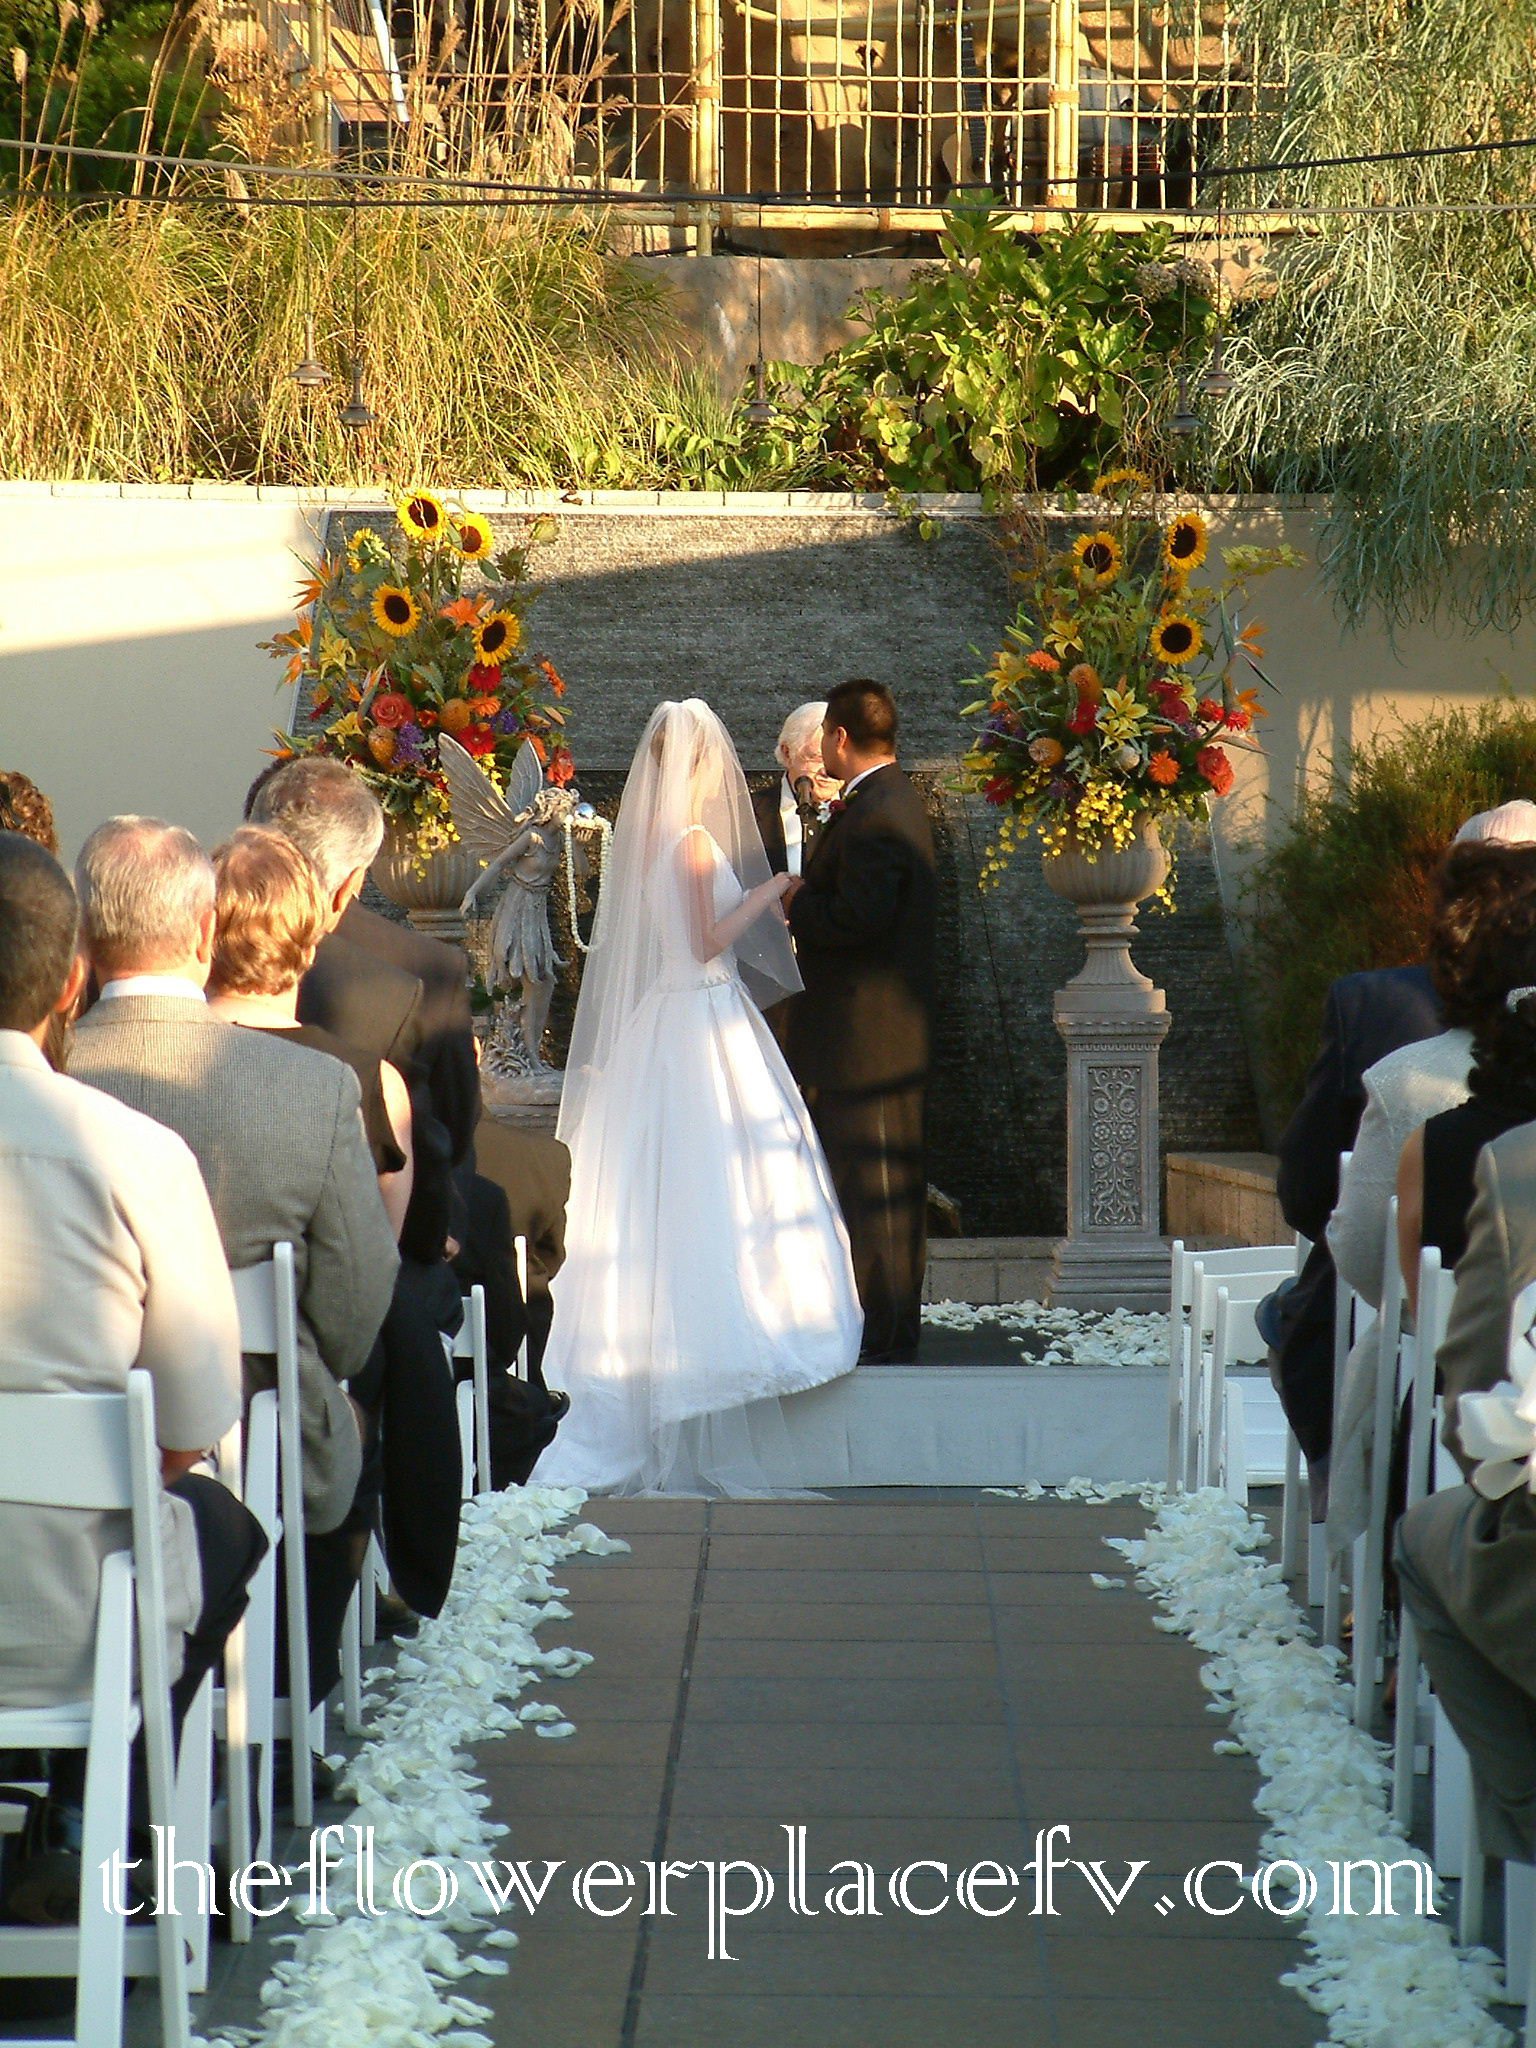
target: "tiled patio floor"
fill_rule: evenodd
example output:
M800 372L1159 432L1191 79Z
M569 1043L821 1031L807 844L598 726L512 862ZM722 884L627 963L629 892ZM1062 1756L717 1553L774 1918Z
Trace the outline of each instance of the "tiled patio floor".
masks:
M464 1989L492 2008L496 2048L1114 2048L1312 2048L1324 2027L1277 1978L1299 1953L1281 1923L1248 1904L1229 1918L1206 1918L1183 1901L1183 1873L1209 1861L1254 1868L1261 1827L1250 1806L1258 1778L1248 1759L1213 1754L1225 1723L1206 1711L1197 1651L1153 1628L1151 1603L1133 1589L1097 1590L1088 1575L1122 1571L1101 1537L1140 1531L1142 1509L908 1492L800 1503L592 1502L588 1515L632 1544L630 1556L563 1565L572 1619L546 1625L541 1640L589 1649L596 1660L576 1681L547 1690L578 1728L558 1743L522 1734L484 1749L477 1760L497 1817L509 1825L499 1856L562 1863L536 1916L510 1915L522 1938L506 1978L471 1978ZM709 1961L701 1872L675 1883L672 1918L578 1910L571 1875L601 1858L626 1866L732 1858L764 1864L777 1879L773 1903L732 1927L729 1961ZM1035 1833L1059 1822L1072 1829L1059 1854L1102 1863L1117 1887L1131 1858L1148 1865L1113 1918L1076 1870L1057 1877L1057 1917L1032 1915ZM214 1989L194 2013L199 2032L259 2022L258 1992L273 1953L265 1943L216 1951ZM896 1910L886 1889L891 1871L926 1859L948 1864L951 1904L932 1918ZM983 1905L1018 1899L1010 1914L989 1920L953 1902L954 1875L986 1858L1021 1873L1019 1891L978 1892ZM880 1917L837 1918L823 1906L834 1862L868 1864ZM806 1827L809 1916L790 1914L785 1899L786 1824ZM129 2048L148 2048L158 2035L149 1987L129 2001ZM909 1890L918 1907L939 1897L940 1874L917 1871ZM1231 1896L1232 1873L1213 1874L1212 1901Z

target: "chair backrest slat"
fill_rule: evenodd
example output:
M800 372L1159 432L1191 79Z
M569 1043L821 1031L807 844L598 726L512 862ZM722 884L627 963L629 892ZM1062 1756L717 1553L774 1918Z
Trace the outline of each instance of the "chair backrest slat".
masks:
M94 1510L128 1510L133 1504L130 1452L125 1417L127 1393L0 1392L0 1501L23 1505L51 1505Z

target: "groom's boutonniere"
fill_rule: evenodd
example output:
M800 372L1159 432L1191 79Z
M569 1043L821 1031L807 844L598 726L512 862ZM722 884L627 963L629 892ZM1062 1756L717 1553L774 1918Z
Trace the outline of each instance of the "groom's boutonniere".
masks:
M823 823L828 822L847 808L847 798L840 797L821 806L821 812Z

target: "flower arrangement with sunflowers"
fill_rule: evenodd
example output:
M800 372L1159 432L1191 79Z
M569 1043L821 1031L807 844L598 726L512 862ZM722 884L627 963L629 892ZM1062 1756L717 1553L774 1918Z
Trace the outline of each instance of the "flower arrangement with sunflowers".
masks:
M1292 549L1226 549L1220 580L1191 585L1210 552L1207 522L1192 509L1160 516L1149 483L1136 471L1101 476L1095 487L1103 517L1063 552L1037 546L1032 566L1015 574L1026 588L1014 622L986 674L964 685L986 691L961 713L981 726L963 761L962 785L1007 813L984 860L983 883L994 882L1032 828L1052 854L1072 839L1087 854L1128 847L1147 821L1173 814L1204 816L1211 797L1226 794L1235 779L1229 749L1258 746L1250 734L1262 710L1256 688L1238 688L1238 674L1249 669L1265 683L1259 625L1242 624L1237 605L1253 577L1302 562Z
M558 702L566 687L551 662L531 656L525 624L537 591L528 581L528 551L553 536L554 520L534 517L521 545L497 552L489 521L422 490L398 502L399 539L365 527L351 535L340 553L308 564L295 628L263 646L286 663L286 682L313 685L308 721L321 729L283 739L280 757L322 753L348 762L371 784L389 818L412 825L421 858L454 842L450 803L437 755L439 734L448 732L503 788L521 744L531 742L553 784L567 784L575 773Z

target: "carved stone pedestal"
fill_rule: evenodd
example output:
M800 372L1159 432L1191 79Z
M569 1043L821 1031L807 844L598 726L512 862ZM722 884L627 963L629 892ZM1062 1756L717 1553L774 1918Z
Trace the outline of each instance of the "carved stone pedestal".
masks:
M1054 1020L1068 1050L1068 1234L1054 1249L1048 1296L1053 1306L1148 1310L1167 1307L1170 1255L1160 1233L1158 1051L1171 1023L1163 993L1136 969L1129 954L1137 902L1159 887L1167 872L1167 856L1152 827L1130 849L1088 857L1072 846L1042 863L1048 885L1077 905L1087 948L1086 965L1054 998Z
M484 1112L498 1121L553 1136L558 1120L564 1075L562 1071L547 1070L536 1076L508 1076L481 1069L481 1095Z

